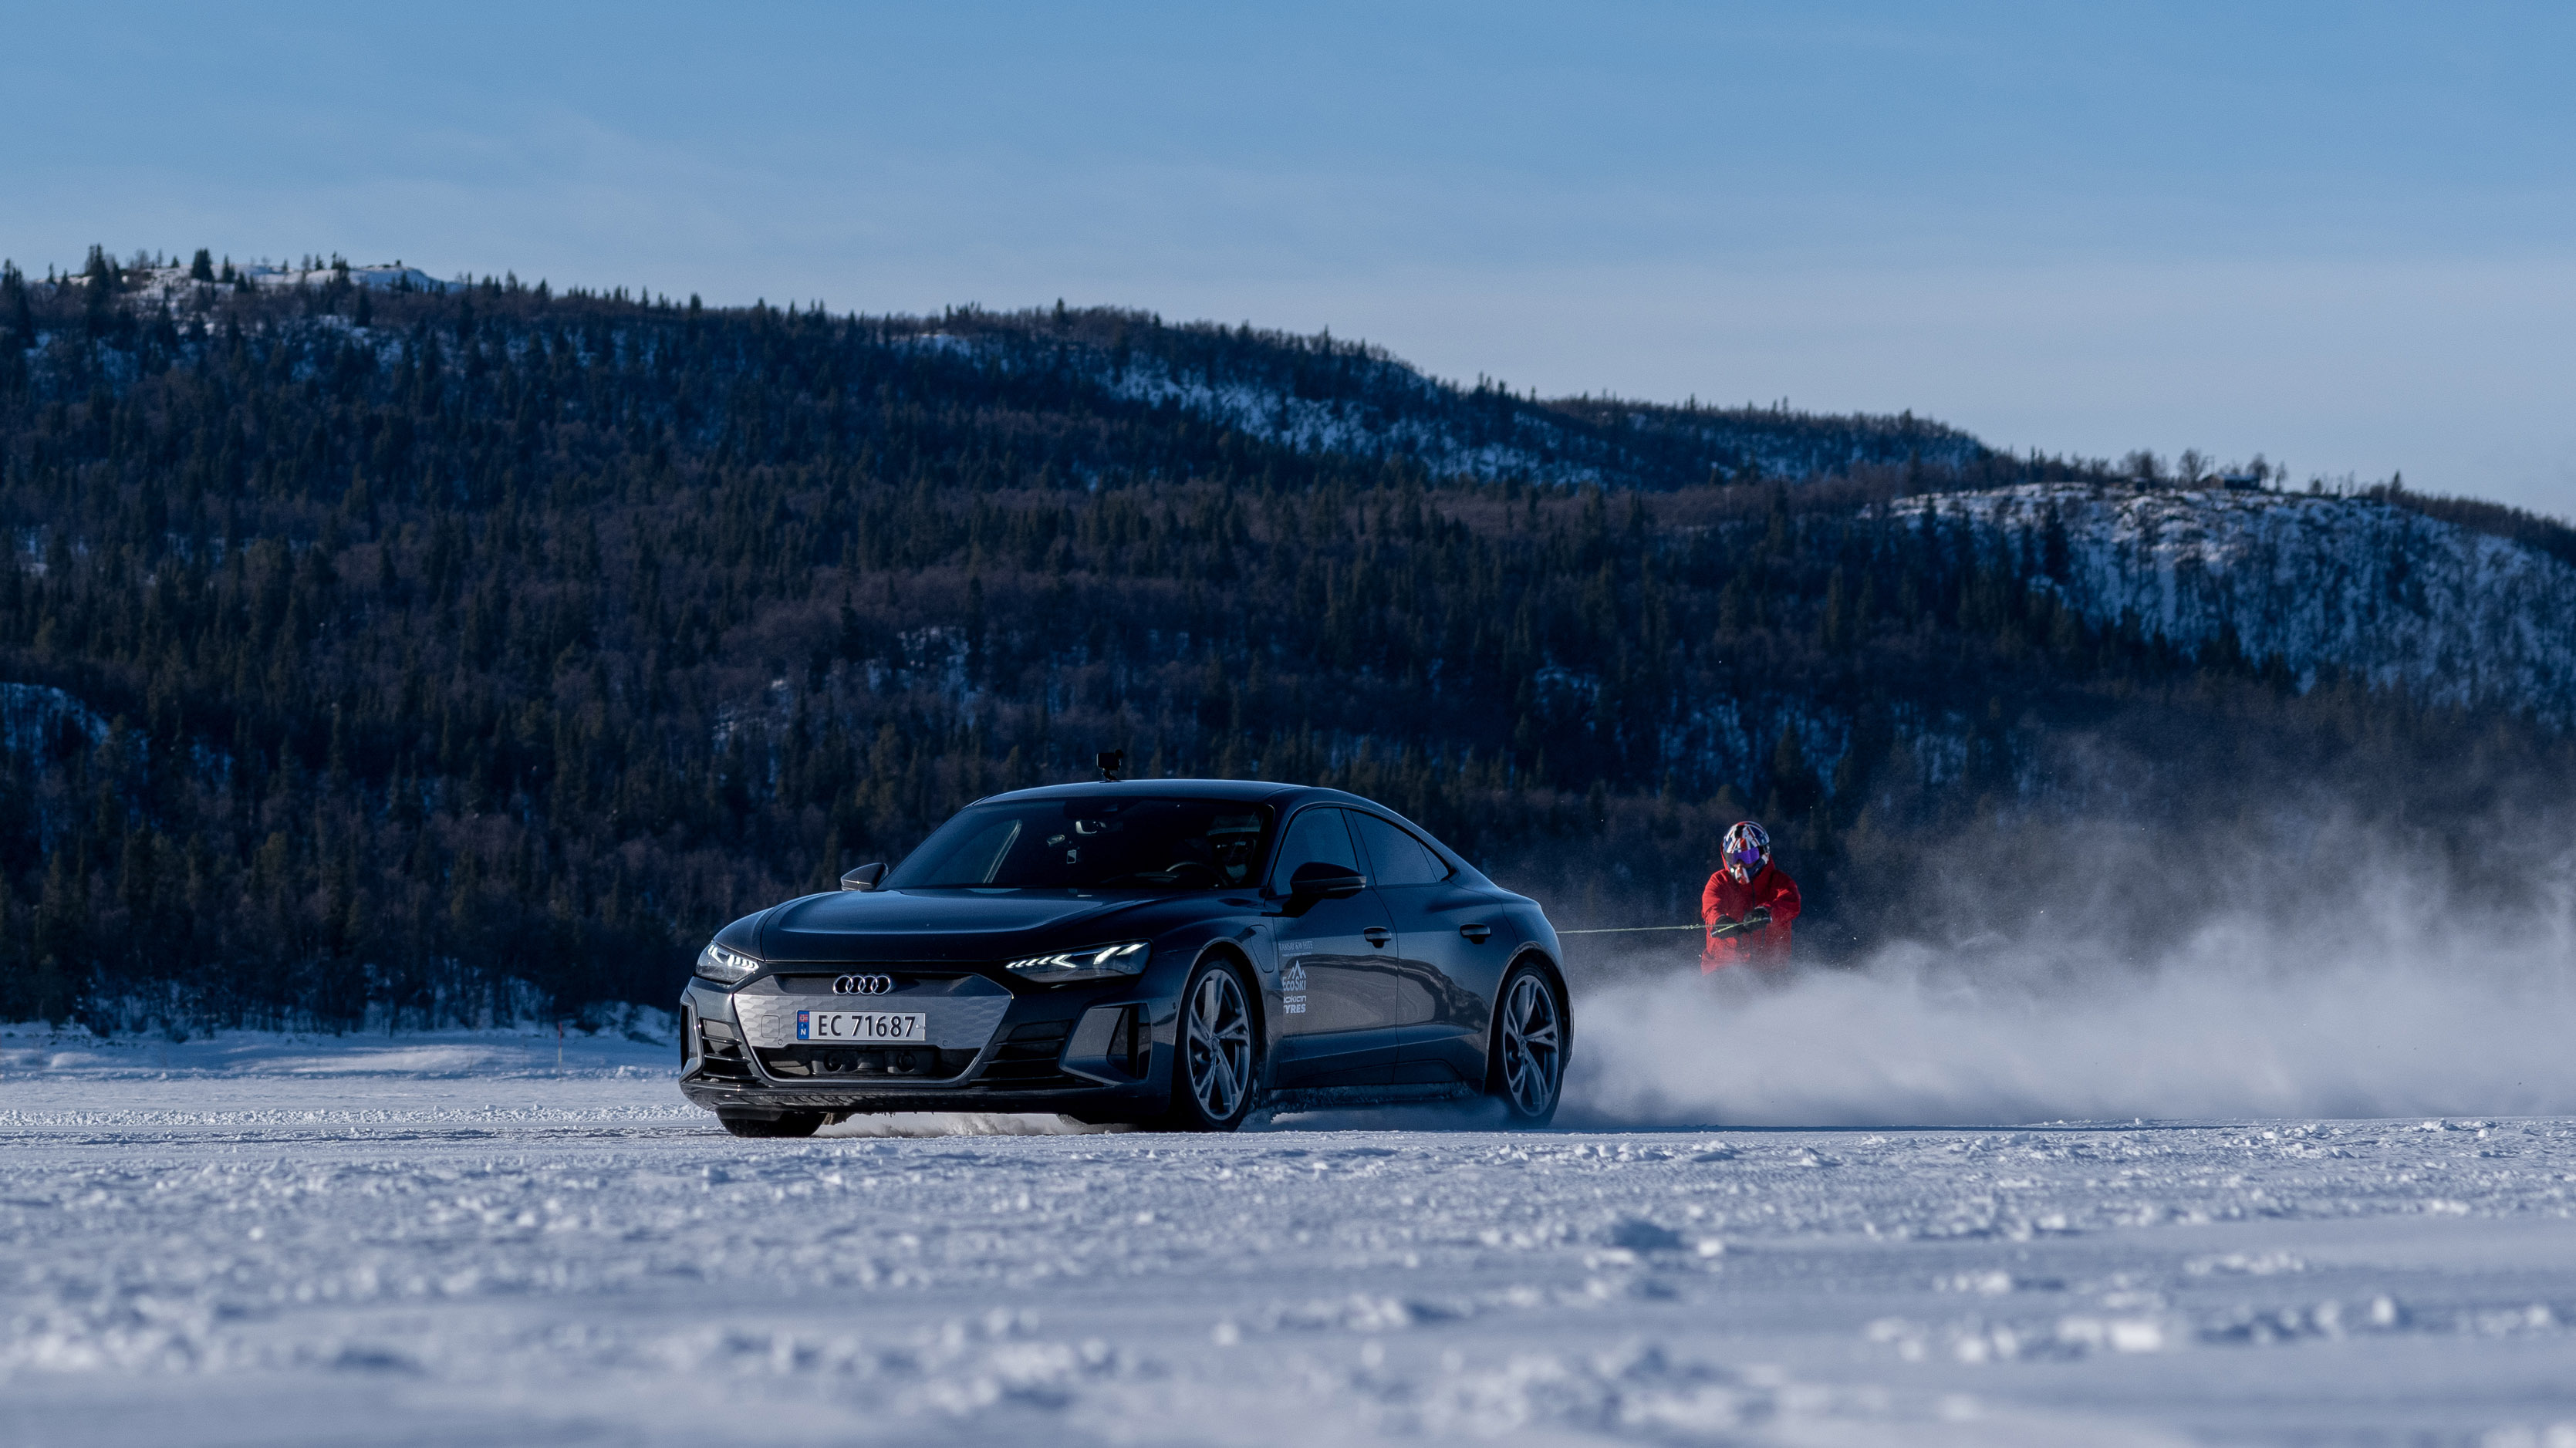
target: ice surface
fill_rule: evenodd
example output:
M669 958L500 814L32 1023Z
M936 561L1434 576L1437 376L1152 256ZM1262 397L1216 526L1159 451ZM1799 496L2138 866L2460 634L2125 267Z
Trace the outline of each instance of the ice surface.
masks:
M2576 1426L2576 1120L2493 1116L1916 1129L1477 1131L1470 1111L1291 1116L1231 1139L1056 1133L1053 1120L910 1118L904 1131L997 1133L736 1141L678 1099L658 1045L549 1037L85 1042L24 1027L0 1038L0 1443L339 1444L1604 1441L1820 1444L2570 1443Z

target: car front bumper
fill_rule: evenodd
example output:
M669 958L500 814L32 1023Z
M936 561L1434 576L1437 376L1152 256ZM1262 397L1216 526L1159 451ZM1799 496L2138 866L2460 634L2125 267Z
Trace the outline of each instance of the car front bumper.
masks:
M682 996L681 1091L690 1101L724 1115L760 1117L800 1112L859 1113L898 1111L1050 1112L1103 1121L1132 1119L1156 1113L1168 1098L1176 1002L1144 992L1139 979L1016 994L983 976L905 977L892 994L857 998L828 994L832 974L762 976L732 991L695 979ZM919 1012L928 1018L927 1038L919 1045L824 1047L797 1039L796 1015L817 1008Z

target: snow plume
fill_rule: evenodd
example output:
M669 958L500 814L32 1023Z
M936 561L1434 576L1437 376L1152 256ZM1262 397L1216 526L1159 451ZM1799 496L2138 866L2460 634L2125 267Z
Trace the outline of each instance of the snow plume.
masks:
M1659 961L1653 974L1604 962L1576 975L1577 1048L1567 1092L1567 1124L1889 1126L2288 1116L2359 1118L2576 1113L2576 870L2566 858L2535 862L2500 890L2493 870L2473 885L2422 858L2390 858L2333 829L2303 864L2183 857L2107 830L2067 852L2035 898L2024 880L1954 878L1948 887L2026 911L2018 921L1943 943L1892 944L1851 968L1808 968L1776 981L1731 972L1703 979L1686 960ZM2161 938L2138 931L2136 896L2176 901Z

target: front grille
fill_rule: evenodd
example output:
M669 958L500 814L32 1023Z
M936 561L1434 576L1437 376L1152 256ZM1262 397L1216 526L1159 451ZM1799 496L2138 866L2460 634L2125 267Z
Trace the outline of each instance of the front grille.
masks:
M1065 1020L1028 1023L1014 1028L978 1078L979 1084L1008 1089L1041 1089L1083 1085L1056 1068L1073 1023Z
M955 975L936 977L908 974L900 967L849 967L853 972L887 976L895 988L882 994L846 995L831 992L833 975L772 976L753 981L733 994L732 1011L748 1044L759 1051L764 1066L773 1058L803 1065L800 1048L821 1043L808 1040L798 1028L799 1012L830 1010L865 1012L917 1012L925 1016L925 1037L919 1042L887 1043L893 1050L926 1046L942 1053L965 1052L969 1060L992 1040L1013 999L1006 987L981 976ZM873 1046L853 1041L848 1049L853 1054Z

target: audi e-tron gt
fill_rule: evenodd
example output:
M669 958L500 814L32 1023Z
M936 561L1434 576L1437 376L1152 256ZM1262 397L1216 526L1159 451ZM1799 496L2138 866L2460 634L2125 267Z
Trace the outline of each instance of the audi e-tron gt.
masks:
M892 1111L1044 1112L1175 1129L1233 1130L1255 1106L1491 1095L1520 1124L1553 1117L1571 1038L1558 939L1536 902L1501 888L1396 812L1346 792L1253 782L1157 780L1048 787L992 796L963 809L897 865L854 869L840 891L795 899L732 922L704 948L683 998L682 1090L740 1136L803 1136L846 1114Z

